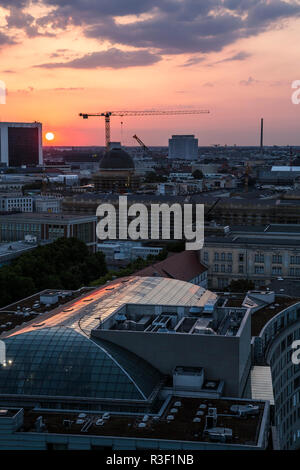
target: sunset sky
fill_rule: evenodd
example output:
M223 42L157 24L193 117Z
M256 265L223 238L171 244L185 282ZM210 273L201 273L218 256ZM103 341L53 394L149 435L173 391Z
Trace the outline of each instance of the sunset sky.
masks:
M104 145L104 118L81 119L77 113L122 110L173 110L207 108L212 113L192 116L138 117L112 118L112 140L121 140L121 119L123 123L122 144L135 145L132 135L136 133L147 145L166 145L171 134L193 133L199 138L199 145L222 144L257 145L259 141L259 121L262 116L265 120L265 145L300 145L300 107L291 103L292 82L300 78L300 1L288 0L43 0L0 0L0 79L6 83L7 91L6 105L0 105L0 121L42 121L45 132L54 132L55 138L50 145Z

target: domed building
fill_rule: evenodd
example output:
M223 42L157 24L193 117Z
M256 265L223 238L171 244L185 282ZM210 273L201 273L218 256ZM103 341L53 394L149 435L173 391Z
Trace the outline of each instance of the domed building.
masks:
M136 190L139 186L139 178L135 173L135 166L132 157L117 144L116 146L111 148L103 157L100 163L99 172L93 177L96 192L125 192L129 190Z

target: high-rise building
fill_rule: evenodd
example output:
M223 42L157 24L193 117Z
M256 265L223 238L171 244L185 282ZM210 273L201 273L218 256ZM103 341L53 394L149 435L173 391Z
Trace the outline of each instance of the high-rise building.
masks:
M194 135L172 135L172 137L169 141L169 150L168 157L172 159L197 160L198 156L198 139L196 139Z
M0 125L0 163L12 167L19 167L23 165L35 166L43 163L42 144L42 124L38 122L30 123L24 123L2 122Z

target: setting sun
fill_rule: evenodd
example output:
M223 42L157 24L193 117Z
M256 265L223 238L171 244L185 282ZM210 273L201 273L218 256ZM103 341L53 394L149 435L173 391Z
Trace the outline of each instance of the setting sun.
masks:
M55 136L54 133L50 132L47 132L45 136L46 140L51 141L53 140Z

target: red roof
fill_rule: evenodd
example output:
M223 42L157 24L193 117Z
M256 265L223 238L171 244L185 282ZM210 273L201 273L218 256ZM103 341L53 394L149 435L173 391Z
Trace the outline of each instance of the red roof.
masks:
M199 260L197 251L188 250L178 253L171 255L164 260L147 267L133 274L140 276L157 276L176 279L184 281L190 281L207 270L205 266L201 264Z

